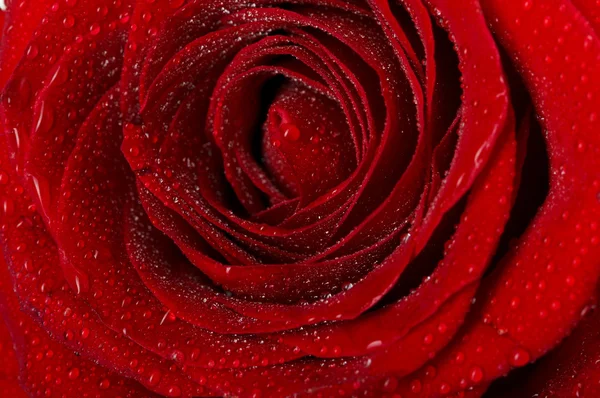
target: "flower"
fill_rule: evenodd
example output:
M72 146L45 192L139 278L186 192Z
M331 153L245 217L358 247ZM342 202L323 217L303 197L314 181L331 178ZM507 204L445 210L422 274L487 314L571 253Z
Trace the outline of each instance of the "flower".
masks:
M600 269L600 143L597 138L600 46L597 7L587 0L529 0L509 6L502 0L254 0L51 0L25 0L8 4L1 56L0 234L6 266L2 266L0 305L15 348L5 372L11 389L18 366L22 391L32 396L377 396L428 397L494 394L504 390L493 381L544 356L572 331L593 307ZM593 336L594 313L557 352L533 366L532 393L570 390L573 382L590 395L595 387L582 384L595 365L588 352L571 348ZM571 369L581 360L582 378L564 381L555 366Z

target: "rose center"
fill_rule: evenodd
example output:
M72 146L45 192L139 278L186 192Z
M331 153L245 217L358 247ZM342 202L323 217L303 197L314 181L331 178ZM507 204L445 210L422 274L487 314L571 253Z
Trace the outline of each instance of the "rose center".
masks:
M326 95L296 83L288 83L279 88L269 108L266 121L263 126L263 133L261 149L264 165L273 181L289 197L300 197L304 203L313 200L346 179L356 166L356 157L345 116L337 103Z

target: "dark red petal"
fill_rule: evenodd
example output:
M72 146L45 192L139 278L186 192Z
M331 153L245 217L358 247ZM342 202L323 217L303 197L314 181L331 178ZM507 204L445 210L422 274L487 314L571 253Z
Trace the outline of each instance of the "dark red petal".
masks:
M22 386L23 390L13 390L17 397L23 394L24 389L30 396L80 396L87 394L99 397L159 397L133 380L122 377L91 361L85 359L68 347L54 340L37 324L27 315L20 310L20 303L7 282L11 277L3 260L0 264L0 276L3 282L0 291L2 298L0 302L0 310L5 319L13 339L14 345L19 361L20 373L19 380ZM2 388L2 393L7 397L11 390Z
M150 33L156 34L161 24L187 3L187 0L161 1L133 0L133 8L132 13L127 15L127 20L134 29L130 29L128 41L125 51L124 68L121 79L121 91L123 94L121 98L121 110L124 116L123 117L126 122L131 122L139 117L139 88L141 69L140 67L133 67L133 65L140 65L142 61L147 54L152 42L149 38Z
M208 381L214 384L225 386L227 390L242 396L244 392L250 396L286 397L300 395L313 396L323 390L332 389L338 391L338 395L350 395L355 389L353 385L357 374L362 374L368 366L368 361L363 358L350 358L346 359L332 359L328 360L306 359L284 364L277 364L264 368L257 367L241 371L234 369L224 370L208 377ZM194 380L204 379L203 374L196 369L190 368L188 372Z
M173 314L194 325L220 333L234 333L238 334L261 333L289 329L303 324L281 321L262 321L240 315L220 304L217 296L225 296L226 293L216 289L206 277L192 267L164 236L152 227L139 207L132 206L125 225L125 241L132 264L147 287Z
M479 299L481 307L471 315L459 338L432 363L438 370L436 378L423 383L422 393L436 395L443 383L456 392L462 379L468 380L470 369L475 366L482 368L485 380L492 380L514 367L521 367L544 354L566 336L579 320L582 311L593 297L600 271L598 266L600 206L597 196L600 186L597 173L599 146L597 136L597 101L586 93L598 91L600 82L591 65L597 65L600 42L581 14L566 0L557 4L547 1L526 2L524 7L508 7L501 1L484 1L483 5L487 17L499 40L518 67L523 70L524 81L532 95L534 105L545 129L551 169L550 192L543 206L515 249L501 263L490 277ZM526 36L533 29L545 32L530 43L517 39ZM553 54L558 36L564 39L559 55ZM409 378L402 386L402 391L410 391L410 382ZM466 359L457 365L455 358L458 354ZM555 82L550 85L541 85L541 81ZM564 103L578 104L566 109ZM413 376L420 379L423 375L421 371Z
M10 132L6 140L12 149L12 160L21 163L28 146L29 136L34 134L35 130L46 130L53 127L53 118L52 107L58 104L47 104L51 107L35 104L39 91L56 76L51 73L53 65L79 41L83 41L89 44L96 35L102 36L108 32L122 29L121 15L129 13L131 5L129 1L122 1L110 7L103 7L103 0L94 0L86 3L74 3L64 7L59 6L55 12L50 8L44 8L46 22L41 29L45 34L35 35L28 44L23 57L4 88L2 100L4 130ZM69 29L64 29L63 20L69 16L75 18L78 22ZM27 111L34 105L37 117L34 121L34 112ZM97 9L106 10L106 13L98 12ZM26 29L23 34L31 33ZM32 4L23 1L23 5ZM32 193L37 189L32 187Z
M571 3L580 11L582 15L586 17L587 21L591 24L595 31L597 36L600 35L600 8L597 1L593 0L571 0Z
M24 313L38 321L48 332L71 350L79 352L87 358L124 376L139 381L152 390L168 395L168 391L174 388L180 391L183 396L198 394L202 389L171 369L172 363L132 343L122 331L114 332L108 329L88 305L76 297L66 282L61 268L58 252L39 215L31 211L32 205L31 199L27 197L14 171L4 169L9 180L1 186L0 195L2 205L2 244L11 278L3 276L2 280L7 281L12 279L13 287ZM6 147L1 147L2 165L8 165ZM94 289L96 299L102 295L102 290ZM142 363L153 364L153 367L139 367ZM151 375L162 374L159 380Z
M489 158L497 138L503 132L504 124L508 116L508 89L505 82L499 55L494 42L486 26L476 1L468 1L452 6L436 1L428 1L432 11L440 16L442 25L447 28L456 47L460 62L459 66L462 76L462 84L463 88L461 122L458 133L459 137L453 161L436 197L430 208L417 237L417 251L422 249L444 213L458 201L470 187L478 174ZM468 18L469 24L463 23ZM479 134L483 130L487 134Z
M2 62L0 65L0 87L4 87L13 71L21 59L34 31L37 27L52 1L50 0L24 0L19 2L13 1L8 4L6 12L1 12L4 17L2 25L3 27L1 44Z
M248 299L264 301L295 302L323 296L329 293L337 292L362 278L366 272L374 267L374 263L390 254L396 245L400 234L391 234L374 246L351 255L325 261L290 264L248 265L225 265L215 260L208 255L211 251L194 232L190 226L174 212L168 210L145 189L140 189L140 197L155 226L172 238L189 260L214 282L226 290ZM186 271L190 276L195 272L190 266Z
M183 362L208 362L210 357L220 350L229 350L233 346L226 344L214 352L209 349L217 339L224 339L235 346L235 339L213 334L205 330L186 324L182 320L165 322L170 310L164 307L140 279L130 261L125 249L124 232L126 203L135 199L135 187L125 167L124 159L120 153L121 122L117 95L119 91L115 88L106 94L103 99L89 116L82 128L75 148L68 162L62 186L63 195L59 207L62 220L57 234L62 263L65 269L65 276L77 294L89 304L114 331L125 331L128 336L145 347L171 359L175 350ZM213 323L214 329L226 332L238 324L226 316ZM201 354L191 358L192 347L179 347L184 342L197 339L198 343L206 345ZM270 354L279 356L292 351L283 346L280 352ZM157 330L153 339L148 330L157 329L157 324L162 327ZM116 277L128 283L114 283ZM211 323L207 319L201 326L208 327ZM229 317L239 321L233 312ZM253 337L247 344L259 339ZM115 303L120 303L115 309Z
M592 297L600 272L598 261L597 227L600 220L600 211L598 170L600 145L596 133L598 126L598 100L588 94L600 86L600 78L593 72L600 59L600 41L578 11L567 0L557 7L544 1L535 3L534 9L501 7L498 2L489 1L484 3L484 10L493 29L515 63L524 70L525 83L532 95L534 106L546 131L546 138L550 159L550 172L559 171L563 177L551 178L549 195L515 252L506 259L509 264L500 270L499 280L492 289L496 304L487 307L495 327L509 330L510 335L530 350L534 357L544 353L570 330L578 319L579 313ZM541 338L519 328L521 313L526 310L529 314L538 312L540 319L530 325L538 330L552 330ZM534 41L533 45L538 53L548 55L538 58L526 44L513 39L534 27L545 30L546 34ZM561 36L565 41L563 50L568 56L549 55L555 44L553 38ZM526 290L527 283L543 287L543 300L537 300L535 293ZM520 296L521 303L518 309L507 313L506 309L515 294ZM501 281L516 280L525 275L524 283L501 284ZM514 22L520 18L528 18L528 29ZM542 78L556 83L548 86L538 84ZM577 105L567 110L561 104L566 101ZM560 302L560 310L552 310L556 302ZM544 256L535 256L542 251ZM565 32L566 25L572 26ZM544 316L546 310L550 316Z
M435 313L442 304L457 293L480 279L495 249L508 216L515 177L515 146L513 128L509 122L505 128L499 147L472 190L464 213L444 257L435 270L422 284L404 299L350 321L327 326L307 327L301 331L295 331L284 337L284 341L316 356L331 356L334 344L338 346L338 351L345 354L361 355L373 348L385 347L397 340L414 327ZM362 281L356 284L349 292L361 287L379 269L390 266L392 260L386 259L382 266L373 271ZM328 348L328 353L324 355L319 352L324 343Z
M556 349L539 361L531 372L526 374L527 380L515 379L519 384L519 388L515 389L509 386L508 391L516 397L532 397L536 396L543 397L547 396L566 397L570 396L593 397L600 395L600 363L598 359L600 355L600 312L595 309L590 310L570 336ZM495 394L493 389L489 396L499 398L500 394Z
M0 323L0 355L2 359L0 361L0 391L9 396L17 398L27 398L28 395L25 392L21 387L18 379L19 377L19 364L15 351L13 342L4 318ZM4 300L0 300L0 308L5 306ZM5 287L1 285L0 291L4 291Z
M440 350L444 348L453 337L461 325L470 306L477 287L477 283L467 287L445 302L434 315L414 328L407 334L387 348L370 356L373 359L371 373L377 375L393 375L398 378L402 377L419 368Z
M107 30L96 35L90 35L79 43L74 44L69 52L63 55L49 73L44 85L36 96L33 117L33 126L25 159L24 173L26 182L34 194L41 213L51 228L55 228L63 214L56 210L61 197L67 194L61 184L67 163L78 137L82 134L79 130L88 115L109 88L117 84L120 73L125 29ZM22 114L10 114L16 118L23 118Z

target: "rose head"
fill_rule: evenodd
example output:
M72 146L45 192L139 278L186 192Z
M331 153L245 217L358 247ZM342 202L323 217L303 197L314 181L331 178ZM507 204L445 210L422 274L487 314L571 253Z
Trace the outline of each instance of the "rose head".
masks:
M6 12L1 57L0 233L3 253L0 304L7 328L0 330L7 351L3 389L17 396L224 396L256 397L319 396L459 397L506 393L519 382L491 385L493 381L542 357L568 335L593 305L600 269L600 142L598 138L600 103L600 8L594 0L531 0L509 3L502 0L12 0ZM528 394L598 394L596 350L598 315L593 315L554 353L529 368Z

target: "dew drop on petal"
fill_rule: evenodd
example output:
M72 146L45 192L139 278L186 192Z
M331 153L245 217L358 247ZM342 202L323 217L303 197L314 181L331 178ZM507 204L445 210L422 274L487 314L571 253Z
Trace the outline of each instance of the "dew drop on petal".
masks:
M510 356L509 361L512 366L519 367L526 365L529 362L530 358L530 354L525 350L521 348L516 348L512 353Z
M300 130L299 129L296 125L288 123L285 123L280 126L280 130L284 138L290 141L296 141L300 138L301 134Z

